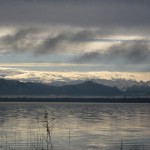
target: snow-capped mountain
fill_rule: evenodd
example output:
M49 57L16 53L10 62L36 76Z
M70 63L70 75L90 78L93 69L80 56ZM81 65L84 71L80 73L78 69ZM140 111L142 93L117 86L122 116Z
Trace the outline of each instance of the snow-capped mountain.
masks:
M117 79L108 80L104 79L103 79L91 79L89 80L103 85L105 85L111 87L115 87L119 88L119 89L124 91L125 90L129 87L136 86L150 86L150 81L144 82L142 81L138 82L134 80ZM58 86L69 85L73 85L81 83L87 81L86 79L84 80L72 80L68 81L70 80L66 81L54 81L49 84L51 85Z
M91 81L104 85L111 87L116 87L124 91L125 90L129 87L136 86L150 86L150 81L148 80L150 76L150 74L148 73L146 74L147 80L143 80L143 76L139 73L131 73L111 72L105 72L107 71L99 72L48 72L23 70L19 69L11 68L0 68L0 78L5 79L23 81L21 82L26 82L43 83L49 85L59 86L68 85L73 85L82 83L86 81Z
M124 91L121 90L116 87L112 87L101 84L91 81L86 81L79 84L70 85L56 86L48 85L39 83L35 83L27 82L26 83L18 81L12 80L10 80L0 79L0 95L3 96L16 96L20 95L29 96L33 95L40 96L65 96L101 96L108 97L117 96L122 97L126 96L139 97L143 96L145 97L150 96L150 86L135 86L129 87Z

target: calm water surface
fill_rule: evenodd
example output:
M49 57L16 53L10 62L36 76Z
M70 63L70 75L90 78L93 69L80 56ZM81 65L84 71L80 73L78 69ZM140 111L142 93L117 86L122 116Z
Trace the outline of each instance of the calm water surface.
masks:
M0 150L19 150L24 149L29 150L33 149L38 150L44 150L48 149L59 150L150 150L150 104L69 104L63 103L59 104L45 103L37 103L39 104L31 103L0 103ZM51 134L51 141L47 144L47 131L45 125L44 119L45 110L48 113L49 127L52 127Z

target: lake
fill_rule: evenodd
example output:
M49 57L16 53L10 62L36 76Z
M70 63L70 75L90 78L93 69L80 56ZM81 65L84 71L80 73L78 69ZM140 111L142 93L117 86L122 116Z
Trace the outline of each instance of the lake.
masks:
M150 150L150 104L112 104L94 103L96 104L84 103L0 103L0 150L52 150L50 149L57 150Z

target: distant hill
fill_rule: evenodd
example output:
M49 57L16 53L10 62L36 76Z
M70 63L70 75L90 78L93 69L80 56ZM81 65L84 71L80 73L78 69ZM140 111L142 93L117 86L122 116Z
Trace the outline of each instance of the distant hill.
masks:
M49 94L53 92L53 89L55 92L55 87L46 85L44 84L36 83L28 82L26 83L14 80L10 80L0 79L0 95L44 95L49 93Z
M108 79L110 80L104 79L90 79L90 81L96 82L96 83L108 86L109 87L116 87L121 90L124 91L128 88L131 87L135 86L137 87L142 86L140 87L146 86L150 86L150 81L145 82L143 81L138 81L140 82L133 80L117 79ZM57 81L55 80L49 83L44 83L46 84L56 86L70 85L74 85L77 84L82 83L88 80L89 82L89 79L77 80L71 80L63 79L63 81L59 81L59 80ZM39 82L38 80L37 82Z
M145 86L147 85L143 86L145 85L141 86L135 86L129 87L124 91L124 95L131 96L150 96L150 86Z
M73 85L67 85L60 87L59 86L59 90L61 95L71 95L76 96L74 95L83 96L118 96L122 94L120 90L118 88L114 87L110 87L103 85L90 81L86 81L84 82L79 84Z
M32 95L41 96L45 95L45 96L49 95L60 96L150 96L150 87L148 86L135 86L127 88L125 91L122 91L115 87L110 87L105 85L99 84L95 82L91 81L86 81L82 83L73 85L55 86L38 83L26 82L27 83L14 80L10 80L0 79L0 95L24 95Z
M112 87L110 87L96 83L91 81L87 81L79 84L73 85L66 85L59 87L53 86L37 83L30 83L32 82L26 83L22 82L13 80L10 80L0 79L0 95L55 95L78 96L117 96L122 94L120 90L116 88Z

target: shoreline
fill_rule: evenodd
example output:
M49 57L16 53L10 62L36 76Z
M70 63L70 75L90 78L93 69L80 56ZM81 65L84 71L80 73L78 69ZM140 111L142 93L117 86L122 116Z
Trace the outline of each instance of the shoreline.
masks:
M34 102L38 103L43 102L60 103L150 103L150 97L21 97L17 96L19 97L0 97L0 103L9 102Z

